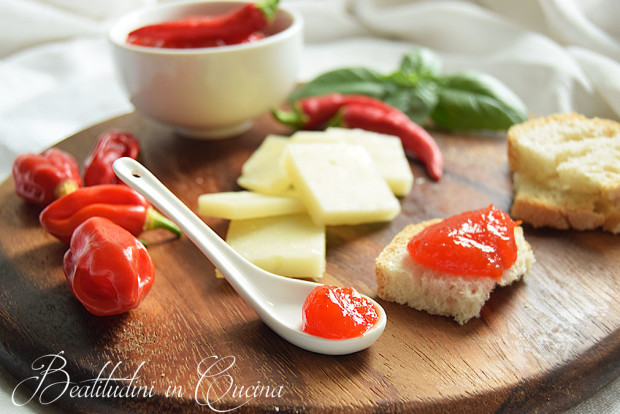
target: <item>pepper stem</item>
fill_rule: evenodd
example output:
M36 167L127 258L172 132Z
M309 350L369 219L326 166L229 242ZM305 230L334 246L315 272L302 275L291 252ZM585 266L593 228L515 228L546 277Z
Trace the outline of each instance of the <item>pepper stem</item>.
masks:
M76 180L72 179L63 180L55 189L54 194L57 200L58 199L64 196L77 190L80 186Z
M153 229L162 228L171 232L178 237L180 237L182 233L180 228L174 223L157 211L151 206L147 210L143 231L151 230Z
M262 12L266 21L269 23L271 23L275 17L278 9L279 0L264 0L256 3L256 8Z
M277 109L273 109L272 114L277 121L283 124L299 129L303 127L305 120L303 116L300 112L296 110L288 111Z
M328 122L327 126L330 127L335 127L348 128L343 119L343 115L342 110L339 110Z

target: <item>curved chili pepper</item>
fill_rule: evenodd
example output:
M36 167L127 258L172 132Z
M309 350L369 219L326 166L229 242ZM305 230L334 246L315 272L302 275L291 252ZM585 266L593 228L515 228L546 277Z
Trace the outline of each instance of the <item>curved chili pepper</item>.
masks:
M378 99L363 95L345 95L337 93L331 93L326 95L304 98L295 102L292 111L274 110L273 115L279 122L296 128L311 129L324 128L326 124L350 128L358 128L385 134L398 136L401 140L404 149L414 154L424 163L429 174L434 180L438 180L442 177L443 158L440 150L432 136L423 128L411 120L408 116L398 109Z
M96 146L86 159L84 165L84 185L89 186L103 184L117 184L121 182L117 177L113 170L112 165L115 160L122 157L129 157L137 160L140 153L140 144L133 134L120 131L108 131L101 135L98 139Z
M129 187L122 185L110 185L83 187L55 201L49 205L40 213L39 220L43 228L63 242L68 243L75 229L82 223L92 217L104 217L127 230L132 234L136 236L145 231L157 228L163 228L172 232L177 236L181 236L181 230L172 222L156 211L144 197Z
M277 11L278 0L265 0L257 3L250 2L226 14L217 16L203 16L191 17L145 26L130 32L127 38L127 42L135 45L166 48L193 48L218 46L224 44L234 44L243 42L250 38L254 33L263 29L272 21Z
M348 128L358 128L384 134L398 136L401 140L404 149L410 151L416 155L425 166L429 175L435 180L439 180L442 176L443 158L440 150L432 136L423 128L411 120L400 111L387 112L377 107L371 107L359 104L352 104L343 107L339 113L333 120L332 124Z
M27 153L19 155L13 163L12 172L15 185L15 190L18 195L28 201L42 206L46 206L53 201L79 188L82 184L78 164L73 156L61 150L55 148L51 148L40 154Z
M300 129L319 129L324 127L326 123L332 119L343 106L351 104L359 104L372 107L376 107L392 113L395 108L378 99L373 98L365 95L351 94L345 95L338 93L329 93L329 94L307 97L294 102L292 111L287 111L276 109L273 112L274 117L281 123Z
M87 220L76 228L70 243L70 247L63 257L63 269L72 293L88 311L95 315L102 316L120 314L135 308L139 305L150 290L154 282L155 270L151 257L142 243L126 230L105 218L94 217Z

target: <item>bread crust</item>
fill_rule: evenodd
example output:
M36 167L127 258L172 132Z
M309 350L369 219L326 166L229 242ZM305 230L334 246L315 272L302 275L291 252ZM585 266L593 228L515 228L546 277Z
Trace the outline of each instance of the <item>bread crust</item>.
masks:
M581 114L567 113L538 118L511 127L508 131L508 165L513 174L514 201L511 210L511 215L535 227L547 227L562 229L590 230L600 228L615 234L620 233L620 123L610 120L598 118L587 118ZM577 176L579 181L569 179ZM578 145L579 151L572 149ZM605 159L598 158L602 153ZM573 160L565 157L575 156Z
M378 287L377 290L379 297L386 300L393 300L388 292L387 287L389 284L389 275L385 270L384 264L397 260L397 256L401 253L403 248L414 235L420 232L427 227L441 221L441 219L433 219L415 224L411 224L402 229L382 251L375 261L376 265L375 274Z

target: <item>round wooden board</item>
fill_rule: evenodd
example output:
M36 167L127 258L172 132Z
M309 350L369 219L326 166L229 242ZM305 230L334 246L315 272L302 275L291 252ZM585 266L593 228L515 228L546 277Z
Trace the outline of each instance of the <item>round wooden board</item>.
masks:
M117 317L97 317L88 313L70 294L61 266L66 247L38 226L38 209L28 205L15 195L11 178L0 185L0 362L25 385L35 389L33 401L61 398L53 404L81 412L177 412L221 410L298 412L333 411L455 411L498 412L547 411L567 408L590 396L620 374L620 237L604 233L524 229L538 261L524 280L510 287L495 289L480 316L461 327L449 318L431 315L381 300L389 317L385 333L371 348L353 355L332 357L314 354L292 346L270 331L224 280L215 278L213 266L187 238L174 239L161 230L145 234L157 273L155 285L139 309ZM507 212L511 204L511 188L504 137L456 136L433 132L445 156L445 177L439 182L430 181L419 164L411 162L416 179L412 193L402 200L402 213L390 223L327 228L327 283L352 286L375 298L374 259L395 234L407 224L494 204ZM83 161L101 132L114 128L133 131L143 143L143 163L192 209L197 212L197 198L201 193L237 190L236 179L245 160L268 133L290 133L267 117L260 118L250 132L232 139L206 142L184 139L131 113L82 131L57 145ZM57 384L42 395L37 378L43 374L33 363L39 356L60 354L67 364L45 381ZM93 398L94 391L110 392L112 385L148 387L148 395ZM204 219L222 236L228 226L224 220ZM61 392L69 377L78 395ZM107 382L108 389L102 389L104 377L119 380ZM93 393L85 395L89 384Z

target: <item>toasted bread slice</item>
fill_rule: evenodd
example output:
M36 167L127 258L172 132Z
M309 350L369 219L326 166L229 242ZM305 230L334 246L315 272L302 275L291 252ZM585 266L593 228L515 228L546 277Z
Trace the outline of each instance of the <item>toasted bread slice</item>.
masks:
M508 131L508 153L509 167L513 173L514 202L511 212L511 216L538 227L546 226L561 229L575 228L581 231L600 227L613 233L620 233L620 124L615 121L595 118L590 119L578 114L557 114L547 117L534 119L512 127Z

